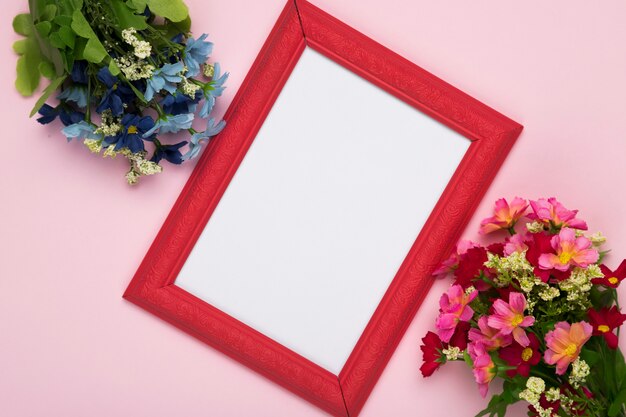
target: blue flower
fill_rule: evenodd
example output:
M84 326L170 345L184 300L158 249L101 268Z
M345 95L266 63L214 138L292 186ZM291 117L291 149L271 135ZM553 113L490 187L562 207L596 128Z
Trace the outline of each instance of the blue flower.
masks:
M48 124L54 121L58 116L65 126L77 123L85 119L85 114L81 112L75 111L70 109L66 106L61 105L54 108L47 104L44 104L38 112L42 116L36 120L41 124Z
M142 117L132 114L125 114L121 122L123 126L122 130L114 137L107 137L105 140L105 145L108 146L115 144L115 150L119 150L125 148L129 149L133 153L141 152L145 150L143 139L146 135L146 132L150 131L155 125L154 121L150 116Z
M192 135L191 141L189 144L189 149L187 153L183 156L183 160L190 160L196 158L199 154L202 147L202 143L208 143L212 137L216 135L222 131L226 124L226 122L222 120L216 126L213 118L208 121L206 130L202 132L198 132Z
M120 116L124 110L123 104L131 102L135 95L129 87L121 83L119 79L111 74L108 67L103 67L98 73L97 77L107 88L107 90L96 110L99 114L106 110L110 110L114 116Z
M213 43L205 41L208 35L204 34L196 40L193 38L189 38L185 49L184 58L185 65L187 66L188 70L187 77L194 77L200 73L200 65L206 62L212 51L213 47Z
M181 164L183 161L182 155L179 149L187 144L186 140L181 142L173 145L163 145L159 143L155 142L156 146L156 150L151 160L153 162L158 164L162 159L164 159L173 164Z
M160 118L154 126L144 134L144 138L151 136L156 133L174 133L191 128L194 118L194 114L189 114L171 115L167 115L163 118Z
M180 74L184 69L184 65L181 61L174 64L166 64L162 67L154 72L151 78L147 80L147 86L144 95L147 101L152 100L155 94L159 93L161 90L165 90L172 94L177 90L177 83L182 82L182 77Z
M99 135L95 133L95 126L83 120L77 123L65 127L62 131L69 143L73 139L81 140L90 139L101 139L103 135Z
M75 85L68 88L64 90L61 94L57 96L57 99L62 100L75 102L79 108L83 109L86 108L88 103L87 88L79 85Z
M88 84L87 62L82 60L80 61L75 61L72 70L70 74L72 80L75 83L86 85Z
M198 102L202 99L203 95L202 91L198 90L194 99L185 94L178 92L172 95L168 94L161 102L162 107L167 114L177 115L185 113L195 113Z
M199 116L202 118L208 118L213 109L217 97L221 96L225 88L224 84L227 80L229 76L229 73L225 73L222 75L220 75L221 69L219 63L214 64L214 75L212 80L209 84L207 88L204 93L205 97L205 101L200 111Z

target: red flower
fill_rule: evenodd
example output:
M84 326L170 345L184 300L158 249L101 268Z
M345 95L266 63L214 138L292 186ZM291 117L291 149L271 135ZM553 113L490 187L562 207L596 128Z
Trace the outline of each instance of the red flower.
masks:
M517 373L528 378L531 367L538 364L541 358L541 354L539 351L539 340L534 334L530 333L528 335L530 342L529 346L525 347L521 346L518 342L501 349L498 355L509 365L517 368L506 371L509 377L514 377Z
M608 346L612 349L616 349L618 346L618 339L617 335L613 333L613 330L621 326L626 320L626 314L621 314L616 305L610 308L605 307L599 310L600 311L591 309L588 312L590 323L593 327L593 331L592 335L597 336L603 336Z
M449 344L444 344L436 333L429 331L422 340L423 344L420 348L423 353L423 363L420 369L424 377L430 376L447 360L443 354L441 350L454 346L463 351L467 348L468 340L468 333L470 328L470 324L466 322L459 322Z
M456 279L455 284L461 285L465 289L469 287L474 279L479 276L480 272L485 270L484 263L488 260L486 248L481 247L476 247L468 250L465 254L461 255L459 265L455 272Z
M613 271L604 265L601 265L600 268L605 277L593 279L592 283L597 285L601 285L612 288L617 288L621 282L626 278L626 259L622 261L622 262L617 269Z
M422 340L423 344L420 348L423 353L423 363L420 368L423 376L426 377L431 376L441 365L445 360L442 354L443 344L436 333L429 331Z
M565 280L569 277L570 273L565 271L561 271L554 269L547 270L539 268L539 257L543 254L556 254L551 243L552 236L545 232L531 234L532 239L524 243L529 247L526 253L526 258L534 267L534 273L537 277L541 278L543 282L548 282L551 276L555 278L559 281Z

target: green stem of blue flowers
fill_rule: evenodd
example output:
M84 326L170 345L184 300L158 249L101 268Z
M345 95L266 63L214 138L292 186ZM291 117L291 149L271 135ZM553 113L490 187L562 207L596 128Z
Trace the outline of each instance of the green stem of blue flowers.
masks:
M88 84L87 103L87 107L86 111L85 120L89 123L91 123L91 78L89 75L88 80Z

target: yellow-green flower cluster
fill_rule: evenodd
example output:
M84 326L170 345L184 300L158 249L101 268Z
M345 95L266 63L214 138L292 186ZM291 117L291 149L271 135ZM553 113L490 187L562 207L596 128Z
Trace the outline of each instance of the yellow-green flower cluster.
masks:
M135 185L141 176L148 176L160 173L162 172L162 167L156 163L145 159L146 152L132 153L126 148L118 152L122 154L130 161L131 167L126 176L127 181L129 185Z
M505 258L488 252L488 260L485 264L485 266L497 272L494 282L496 286L503 287L509 286L513 279L517 279L521 283L535 282L536 278L533 272L534 268L527 260L524 252L515 252ZM532 286L527 285L528 291L532 290Z
M578 357L572 364L572 371L569 377L569 382L574 388L578 388L586 382L586 378L590 373L590 367L585 361Z
M559 288L563 291L567 292L567 300L578 305L583 308L589 307L589 292L593 286L591 280L595 278L601 278L603 275L598 265L593 264L585 268L577 267L573 269L568 279L559 282Z
M545 382L543 379L536 377L529 377L526 383L526 389L519 393L519 398L526 401L537 409L541 408L539 404L540 398L546 387Z

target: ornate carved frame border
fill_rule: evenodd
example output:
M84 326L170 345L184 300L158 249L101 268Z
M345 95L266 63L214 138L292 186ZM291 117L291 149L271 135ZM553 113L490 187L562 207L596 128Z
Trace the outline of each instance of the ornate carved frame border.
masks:
M303 0L289 0L226 114L227 127L207 148L125 293L124 297L292 391L335 416L357 416L432 283L431 273L442 257L449 253L522 129L520 125L481 103ZM470 147L388 289L340 374L335 375L176 286L175 279L226 189L303 51L307 45L470 139Z

